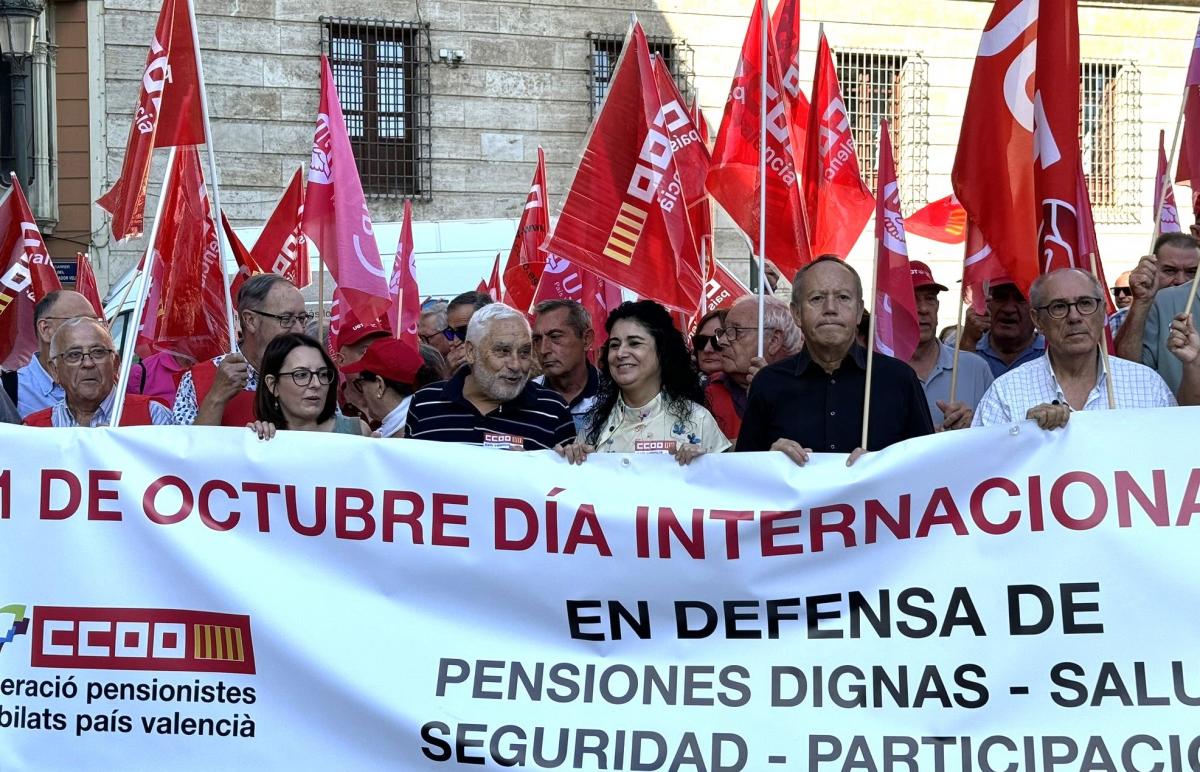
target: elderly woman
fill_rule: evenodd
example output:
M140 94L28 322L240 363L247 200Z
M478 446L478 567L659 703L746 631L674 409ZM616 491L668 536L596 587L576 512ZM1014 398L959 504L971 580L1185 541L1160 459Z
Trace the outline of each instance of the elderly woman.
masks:
M610 314L606 323L608 338L602 350L600 389L596 405L587 416L587 429L576 441L558 450L573 463L581 463L590 452L670 452L683 465L704 453L725 451L730 444L705 406L699 374L692 364L685 342L666 309L653 301L625 302Z
M358 435L369 435L369 429L362 420L337 413L337 397L338 373L330 356L317 340L303 334L288 333L275 338L267 347L263 355L261 377L257 388L254 407L257 420L247 425L262 439L270 439L278 429L324 432Z
M724 346L718 338L717 331L724 328L727 314L727 309L716 309L705 315L697 325L696 332L692 337L692 350L696 365L705 381L709 381L716 375L722 372L723 367L721 351Z
M361 359L342 368L349 388L357 393L371 420L380 424L376 435L384 438L403 437L408 408L413 393L420 388L443 379L444 361L436 349L423 345L419 354L410 344L391 338L384 338L372 342Z

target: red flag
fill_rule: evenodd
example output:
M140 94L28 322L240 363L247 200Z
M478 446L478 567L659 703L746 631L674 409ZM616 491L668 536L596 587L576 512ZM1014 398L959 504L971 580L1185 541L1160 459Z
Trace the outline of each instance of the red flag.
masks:
M164 0L148 54L121 172L112 189L96 202L113 216L112 227L114 237L121 241L143 234L144 212L152 152L154 148L202 144L207 140L202 118L198 67L188 0Z
M259 267L285 277L299 288L307 287L312 283L307 241L302 229L304 206L304 183L302 170L298 169L250 251Z
M549 231L549 217L544 152L539 146L537 164L531 186L503 274L504 295L503 302L523 312L530 310L534 293L544 265L544 259L539 250Z
M797 150L798 160L806 147L807 125L809 120L810 103L802 91L799 62L800 44L800 0L782 0L776 7L771 20L772 30L779 58L783 90L787 104L793 133L794 146Z
M712 254L712 222L711 201L705 187L711 159L706 140L706 134L694 120L694 109L685 112L686 120L681 117L668 123L664 130L672 144L673 155L677 171L681 197L687 209L689 225L695 245L704 261ZM661 57L656 54L651 58L660 100L663 105L685 105L686 102L680 93L668 67ZM701 274L708 272L706 266Z
M168 351L199 362L225 353L229 342L224 292L224 279L218 244L218 237L197 152L193 145L176 149L176 160L166 190L167 198L153 248L163 266L156 325L152 346L155 351Z
M158 326L162 312L161 305L161 289L164 270L163 261L156 258L154 262L149 277L143 272L143 281L147 281L146 296L135 342L135 352L140 358L145 359L156 353L154 342L157 337ZM144 270L144 257L138 270Z
M321 91L303 212L303 231L314 244L348 306L362 319L376 319L385 315L390 305L390 296L370 216L362 189L332 72L327 57L321 56Z
M421 311L415 264L415 251L412 230L411 201L405 200L402 226L389 285L391 304L389 311L389 323L396 337L412 346L415 350L419 350L418 326L420 321Z
M987 288L991 285L1011 281L1006 277L1005 269L990 246L985 242L979 229L968 221L964 258L963 287L964 296L976 314L986 314Z
M1020 0L997 0L982 36L968 97L952 179L955 193L1012 280L1024 293L1039 273L1067 266L1087 267L1079 252L1077 197L1079 90L1078 12L1074 0L1044 0L1038 4Z
M614 283L553 254L547 254L546 263L533 299L533 305L552 299L570 299L579 302L589 313L598 338L602 338L609 312L617 307L623 300L621 288Z
M756 0L712 154L712 163L707 180L707 189L758 251L760 216L760 189L759 170L761 137L767 144L766 217L767 229L766 258L772 260L788 278L811 260L808 231L798 172L804 149L798 142L782 91L782 79L773 38L768 38L767 127L760 126L762 21L760 0Z
M1176 182L1182 182L1192 188L1193 211L1200 220L1200 207L1197 194L1200 189L1200 23L1198 23L1185 84L1184 109L1184 116L1179 157L1177 167ZM1191 160L1191 150L1194 146L1197 150L1195 162Z
M714 261L713 256L715 247L713 201L705 186L705 199L703 205L694 207L689 210L694 239L705 260L705 268L704 273L706 280L711 277ZM711 155L709 151L710 137L710 128L696 99L689 110L692 121L698 133L707 158L709 167L711 167Z
M500 267L500 253L497 253L489 279L485 281L481 281L478 290L489 295L498 302L502 295L501 293L502 289Z
M1158 227L1155 236L1165 233L1180 232L1179 215L1172 183L1170 178L1164 143L1164 131L1160 130L1159 137L1158 162L1154 192L1153 207L1157 208L1161 205L1161 213L1156 216Z
M556 225L546 244L546 251L628 288L642 296L690 313L698 306L703 284L700 256L691 232L669 134L689 120L682 104L661 102L645 38L640 24L633 24L612 77L604 104L594 124Z
M27 364L39 346L34 323L34 306L48 293L62 288L39 229L15 174L10 176L12 188L0 204L0 258L3 271L0 275L0 365L5 369L17 369Z
M88 254L81 252L77 252L76 259L76 290L88 299L96 313L97 317L101 319L105 318L102 300L99 293L97 281Z
M1081 162L1077 167L1077 181L1075 205L1078 213L1077 224L1078 233L1076 237L1079 248L1080 259L1078 267L1085 271L1095 274L1102 287L1110 286L1105 278L1092 211L1092 206ZM1108 314L1114 313L1117 309L1110 293L1104 292Z
M910 360L919 343L919 325L917 317L915 294L909 264L904 227L888 122L883 119L880 124L879 159L876 201L876 258L874 299L875 350L906 362Z
M904 220L906 233L919 236L943 243L962 243L966 240L967 222L967 213L953 194L928 204Z
M265 272L257 260L236 234L223 211L221 215L222 225L236 262L238 270L230 285L230 296L236 307L239 292L245 281L254 275Z
M845 258L863 231L876 202L862 179L846 108L841 93L834 62L827 39L822 32L818 47L804 161L804 197L809 220L811 250L813 254L833 254Z

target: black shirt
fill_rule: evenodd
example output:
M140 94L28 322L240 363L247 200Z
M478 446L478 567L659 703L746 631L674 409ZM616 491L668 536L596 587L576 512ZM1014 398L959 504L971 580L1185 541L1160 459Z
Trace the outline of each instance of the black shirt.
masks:
M768 366L757 373L752 381L745 413L736 446L736 451L766 451L779 438L791 439L816 452L849 453L861 444L862 416L866 378L866 350L856 344L832 375L811 360L806 348L796 355ZM876 352L874 356L868 450L879 450L906 439L933 433L932 421L920 381L908 364Z
M406 425L406 437L436 441L487 444L485 435L514 435L521 438L525 450L546 449L575 438L576 432L571 415L563 398L551 389L529 382L515 398L484 416L463 394L463 386L471 368L464 366L450 379L433 384L415 393L409 408Z

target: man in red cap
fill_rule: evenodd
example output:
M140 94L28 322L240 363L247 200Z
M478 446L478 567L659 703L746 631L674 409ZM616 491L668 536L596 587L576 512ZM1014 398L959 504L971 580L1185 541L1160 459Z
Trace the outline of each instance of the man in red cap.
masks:
M935 428L941 430L966 428L970 426L976 406L994 380L986 360L976 354L964 351L959 352L957 388L952 400L950 392L954 363L954 349L943 345L936 335L940 304L938 293L949 289L935 280L928 265L919 261L910 261L910 269L916 298L919 327L919 344L909 363L921 381Z
M347 381L347 395L354 395L372 421L380 424L377 435L384 438L403 436L409 402L418 384L423 385L420 374L425 364L424 359L408 344L389 337L372 339L364 354L342 369ZM436 374L426 380L436 380Z

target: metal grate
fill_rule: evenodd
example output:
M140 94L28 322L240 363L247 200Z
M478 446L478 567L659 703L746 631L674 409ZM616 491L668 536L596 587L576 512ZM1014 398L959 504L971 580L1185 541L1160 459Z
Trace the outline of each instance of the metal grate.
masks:
M1095 60L1081 61L1080 86L1080 142L1081 158L1096 221L1113 224L1134 223L1138 221L1138 190L1140 181L1139 142L1141 133L1140 102L1140 73L1133 63Z
M886 118L890 124L903 212L910 213L927 202L929 133L928 64L918 53L870 49L843 49L834 52L841 88L864 181L873 191L876 186L878 163L877 158L880 120Z
M428 200L431 196L431 144L430 69L431 55L427 24L356 18L321 17L323 50L328 54L365 194L375 197L417 198Z
M590 115L594 118L604 100L613 72L623 47L626 35L588 32L587 37L591 42L590 64L589 70ZM682 39L660 36L647 36L647 42L650 53L659 55L667 65L684 99L690 102L694 97L694 50Z

